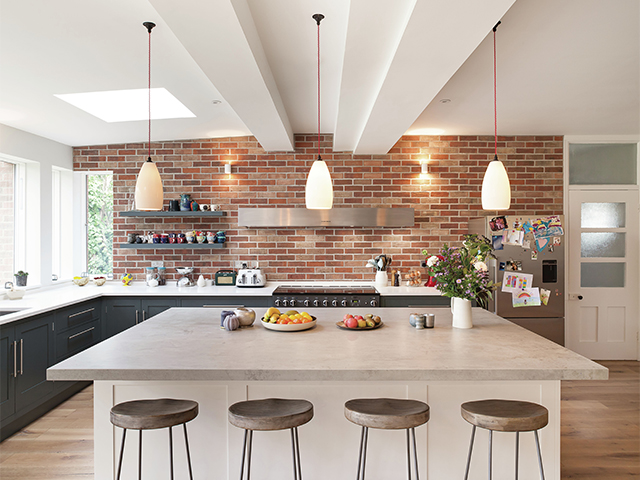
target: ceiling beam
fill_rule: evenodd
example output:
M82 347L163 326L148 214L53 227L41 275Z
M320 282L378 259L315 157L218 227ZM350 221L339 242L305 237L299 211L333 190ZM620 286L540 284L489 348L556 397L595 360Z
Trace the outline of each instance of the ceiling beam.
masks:
M409 18L385 77L370 111L366 112L365 125L353 151L358 154L386 154L417 118L507 11L516 0L493 0L480 2L473 0L450 2L435 2L427 0L417 0Z
M205 2L194 0L185 0L178 2L171 0L150 0L150 2L219 92L256 138L266 151L293 151L294 147L292 129L264 51L250 10L246 0L213 0Z

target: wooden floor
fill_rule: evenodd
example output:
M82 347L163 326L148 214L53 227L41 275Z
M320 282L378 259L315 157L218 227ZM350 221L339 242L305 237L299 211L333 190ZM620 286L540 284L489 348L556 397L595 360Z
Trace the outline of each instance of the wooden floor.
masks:
M640 479L640 362L602 362L610 371L610 379L606 381L574 381L562 383L562 479L601 480L617 480ZM89 480L93 478L92 400L94 391L89 387L10 438L0 444L0 480Z

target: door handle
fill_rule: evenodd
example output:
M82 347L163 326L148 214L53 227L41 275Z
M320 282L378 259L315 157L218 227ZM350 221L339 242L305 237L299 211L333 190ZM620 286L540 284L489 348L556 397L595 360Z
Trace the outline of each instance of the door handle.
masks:
M85 330L81 332L75 334L68 337L68 340L71 340L82 335L90 332L94 330L95 328L96 327L92 327L90 328Z
M142 321L144 322L146 319L146 312L144 309L142 312Z
M17 379L17 341L13 341L13 377Z
M95 310L95 308L92 308L85 310L68 316L69 319L81 315L91 312Z
M23 339L20 339L20 375L23 375L23 368L24 350L24 346Z
M137 325L139 322L139 312L140 311L136 310L135 315L135 324Z
M582 300L583 298L583 296L581 295L579 295L577 296L578 300Z

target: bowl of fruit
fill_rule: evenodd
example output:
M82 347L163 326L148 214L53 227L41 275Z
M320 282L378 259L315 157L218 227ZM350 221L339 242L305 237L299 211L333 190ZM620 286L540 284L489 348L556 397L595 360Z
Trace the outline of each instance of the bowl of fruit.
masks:
M380 317L372 314L358 315L346 314L342 321L335 323L340 328L348 330L372 330L381 327L383 324Z
M290 310L286 312L282 313L275 307L271 307L266 312L261 322L264 327L271 330L282 331L297 331L306 330L312 328L316 325L316 318L305 312L299 312L295 310Z

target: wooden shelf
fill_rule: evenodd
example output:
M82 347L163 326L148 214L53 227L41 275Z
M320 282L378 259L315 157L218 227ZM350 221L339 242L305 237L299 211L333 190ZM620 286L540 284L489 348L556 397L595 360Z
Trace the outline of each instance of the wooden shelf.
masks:
M119 244L117 247L127 249L220 249L225 248L225 243L205 243L201 244L193 243L195 244L183 243L166 244L144 243L133 243L131 244L128 243L124 244Z
M131 211L125 211L119 212L119 217L169 217L173 218L188 217L221 217L227 214L223 211L137 211L133 210Z

